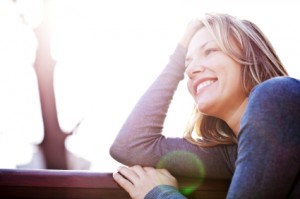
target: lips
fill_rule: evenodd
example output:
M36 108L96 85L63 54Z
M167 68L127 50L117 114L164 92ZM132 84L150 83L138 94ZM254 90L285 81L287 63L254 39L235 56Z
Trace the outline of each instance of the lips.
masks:
M193 86L194 90L195 93L198 94L200 93L202 89L207 88L205 87L209 86L217 81L217 79L215 78L206 78L204 79L200 79L195 82Z

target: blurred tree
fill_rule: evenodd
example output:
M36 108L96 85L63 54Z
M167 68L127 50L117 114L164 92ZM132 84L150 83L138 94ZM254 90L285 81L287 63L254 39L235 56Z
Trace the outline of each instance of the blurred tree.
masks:
M34 29L38 42L38 47L36 56L36 60L34 66L37 76L40 96L41 106L42 113L44 126L44 138L40 146L44 155L45 163L47 169L68 169L67 160L67 151L65 147L65 139L71 133L62 131L59 125L58 119L57 112L54 89L54 68L56 63L52 58L50 52L51 47L50 43L51 43L50 8L49 4L51 3L51 0L44 0L44 15L41 23L38 27Z

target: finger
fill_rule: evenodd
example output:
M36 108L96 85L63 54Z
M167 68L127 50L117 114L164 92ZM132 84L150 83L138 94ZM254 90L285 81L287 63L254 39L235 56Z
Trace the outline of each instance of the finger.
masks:
M172 176L170 172L166 169L158 169L158 171L162 174L166 176Z
M142 166L138 165L135 165L129 168L131 169L137 174L139 178L143 176L145 176L146 172Z
M132 192L131 191L134 187L134 186L130 181L123 177L120 173L116 172L114 174L113 172L113 177L116 182L123 188L128 192Z
M161 170L160 172L161 169L157 169L152 167L144 167L144 169L148 175L152 176L156 176L161 173L162 174Z
M124 177L122 178L125 178L131 182L133 184L135 184L133 183L139 179L139 178L138 174L132 169L127 167L122 166L118 168L118 172Z
M155 168L151 167L144 167L143 169L147 172L152 172L153 170L157 170Z

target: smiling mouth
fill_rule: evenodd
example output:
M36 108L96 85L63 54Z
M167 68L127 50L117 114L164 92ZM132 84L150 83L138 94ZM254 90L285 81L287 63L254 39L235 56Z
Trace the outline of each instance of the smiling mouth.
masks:
M197 86L197 88L196 92L199 93L200 91L201 90L206 87L214 83L215 82L217 81L215 80L209 80L205 81L201 83Z

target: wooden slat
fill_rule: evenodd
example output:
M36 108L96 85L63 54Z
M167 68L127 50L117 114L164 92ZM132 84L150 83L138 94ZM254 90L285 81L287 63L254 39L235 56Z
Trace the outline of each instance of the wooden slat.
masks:
M130 199L129 195L113 180L111 173L103 173L87 171L61 170L28 170L6 169L0 169L0 198L33 198L31 199L40 198L49 198L54 199L58 198L71 199ZM191 187L194 187L194 191L188 195L188 198L225 198L229 185L229 181L219 180L207 180L199 184L199 179L183 178L178 178L180 190L186 193L192 190Z

